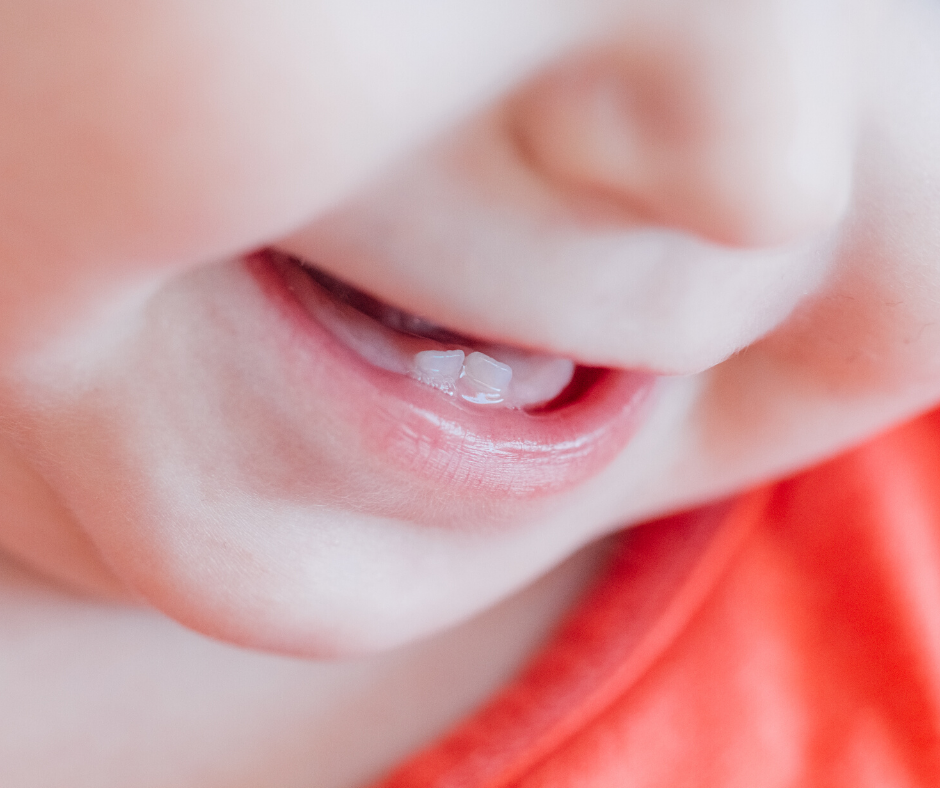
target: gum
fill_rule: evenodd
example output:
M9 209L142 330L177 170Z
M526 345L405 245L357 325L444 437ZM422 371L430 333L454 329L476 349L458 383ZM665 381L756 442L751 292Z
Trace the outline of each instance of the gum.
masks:
M307 274L297 262L279 260L291 288L306 310L338 340L375 367L410 377L445 394L482 406L520 409L533 407L551 401L567 387L574 373L575 364L569 359L533 353L507 346L482 343L474 346L441 342L434 339L407 334L389 327L336 298Z

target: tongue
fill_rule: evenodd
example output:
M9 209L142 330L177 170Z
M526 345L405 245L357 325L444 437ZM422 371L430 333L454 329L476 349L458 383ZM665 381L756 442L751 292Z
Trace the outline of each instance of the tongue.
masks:
M530 408L553 400L567 387L574 373L574 363L568 359L532 353L506 346L480 343L451 333L391 308L384 311L395 316L393 329L381 322L382 311L372 318L351 305L347 297L338 298L311 277L306 267L281 255L272 257L281 269L293 291L309 313L337 339L374 366L411 377L424 384L461 399L482 405L515 408ZM412 326L428 327L427 336L420 336L395 329L403 323Z

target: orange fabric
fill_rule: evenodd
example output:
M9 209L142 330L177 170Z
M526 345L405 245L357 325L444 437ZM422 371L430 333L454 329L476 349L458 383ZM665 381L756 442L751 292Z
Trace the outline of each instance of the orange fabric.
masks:
M732 502L631 529L610 571L522 675L476 715L380 783L380 788L631 788L875 787L940 786L940 416L934 413L796 478L747 494Z

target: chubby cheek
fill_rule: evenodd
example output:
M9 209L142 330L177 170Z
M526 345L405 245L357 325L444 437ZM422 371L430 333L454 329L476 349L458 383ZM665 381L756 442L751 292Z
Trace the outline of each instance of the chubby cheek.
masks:
M191 276L150 301L139 327L93 371L63 373L6 396L7 413L17 412L17 442L113 572L136 592L171 617L206 634L249 646L321 657L384 648L439 629L504 596L567 554L583 537L567 532L562 539L526 540L525 533L555 501L498 501L489 496L449 496L396 474L373 453L348 414L324 409L317 391L301 391L257 326L271 317L257 308L253 282L222 267Z
M940 400L940 323L937 306L940 301L940 270L933 250L940 248L940 228L926 208L933 202L913 178L894 190L879 182L878 213L869 213L860 205L838 253L831 276L818 293L807 299L780 328L703 376L704 387L685 423L676 464L683 468L687 482L683 495L690 501L735 490L764 478L792 473L832 455L932 406Z
M460 537L391 518L365 514L337 475L338 455L319 463L309 446L290 474L278 473L278 464L299 456L296 445L282 434L259 438L253 424L241 424L243 440L224 434L232 428L225 416L196 407L187 419L176 422L162 395L170 393L158 381L141 382L139 387L103 382L77 401L24 416L17 425L17 447L48 484L56 504L52 513L69 544L83 548L60 565L51 562L47 549L34 558L37 568L83 590L93 586L100 561L125 587L163 613L200 633L248 647L313 657L331 657L385 649L436 630L490 603L520 582L501 567L489 567L475 536Z
M847 221L828 282L799 308L790 321L758 347L829 396L847 399L878 398L889 407L893 401L933 397L940 391L940 313L937 306L940 301L940 222L937 218L938 190L935 172L940 169L940 145L913 140L909 129L897 129L897 138L886 141L863 136L860 143L856 206Z

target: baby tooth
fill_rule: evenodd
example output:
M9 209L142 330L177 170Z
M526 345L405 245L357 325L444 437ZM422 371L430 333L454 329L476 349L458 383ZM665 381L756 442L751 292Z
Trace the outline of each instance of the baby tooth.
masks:
M414 355L414 375L423 383L447 390L453 390L460 375L464 362L465 355L462 350L457 349L445 351L433 350L422 351Z
M463 367L463 374L461 378L462 394L463 398L470 401L480 403L497 403L502 401L507 393L512 376L512 371L511 367L496 360L487 355L480 352L473 352L466 357Z

